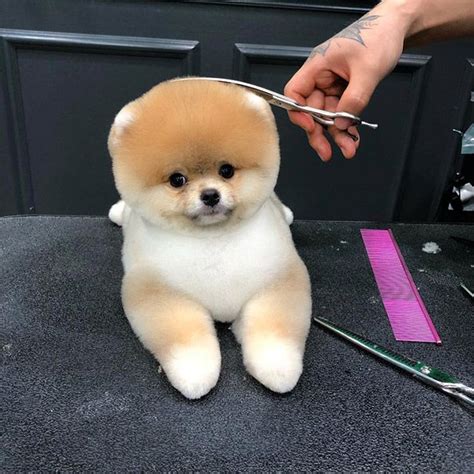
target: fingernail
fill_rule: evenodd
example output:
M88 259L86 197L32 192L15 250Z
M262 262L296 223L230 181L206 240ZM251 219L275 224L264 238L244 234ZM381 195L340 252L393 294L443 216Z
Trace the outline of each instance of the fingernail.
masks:
M359 139L359 137L355 135L350 133L350 132L346 130L347 135L349 135L351 139L355 142L357 142Z

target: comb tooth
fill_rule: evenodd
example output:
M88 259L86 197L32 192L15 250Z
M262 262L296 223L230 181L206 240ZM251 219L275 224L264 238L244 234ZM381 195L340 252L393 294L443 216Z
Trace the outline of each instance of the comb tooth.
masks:
M384 306L395 337L399 341L430 342L441 343L440 339L418 292L391 232L387 230L380 230L362 229L361 233L367 253Z

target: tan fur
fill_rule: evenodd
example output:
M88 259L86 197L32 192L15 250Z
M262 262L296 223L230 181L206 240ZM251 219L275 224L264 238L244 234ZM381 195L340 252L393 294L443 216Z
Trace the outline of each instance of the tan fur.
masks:
M257 294L245 305L240 318L233 323L233 331L242 346L243 358L247 371L263 384L274 391L283 393L292 390L300 377L303 367L303 357L305 344L309 329L312 303L310 281L305 267L300 259L294 259L292 264L270 285Z
M248 302L243 312L241 320L241 337L244 344L263 337L273 336L277 338L292 340L299 345L304 344L308 329L308 321L300 319L299 315L311 307L310 294L310 284L307 273L302 263L297 261L286 273L278 278L272 285L265 289Z
M139 178L141 182L149 186L167 181L169 175L177 170L176 165L191 176L201 175L210 171L217 173L216 164L232 161L238 170L259 167L274 166L275 155L268 154L266 148L277 133L271 115L256 112L254 108L250 107L245 92L237 86L217 84L205 81L189 81L175 82L171 81L157 85L143 96L127 106L128 110L136 117L120 137L116 137L114 128L109 142L111 152L117 162L117 166L127 167L128 173ZM216 154L216 150L226 150L226 155ZM194 104L191 109L189 103Z
M174 291L161 282L151 273L141 271L137 273L132 272L124 276L122 286L122 299L124 308L129 316L129 319L133 327L135 319L140 319L139 337L145 346L161 361L166 360L170 351L175 345L204 344L210 339L215 338L215 329L211 318L208 312L198 304L181 294Z
M131 272L124 276L122 287L122 298L125 311L132 327L144 346L157 358L172 384L190 399L199 398L209 391L217 382L220 370L221 356L213 322L208 312L195 302L169 288L148 272L142 270L137 273Z

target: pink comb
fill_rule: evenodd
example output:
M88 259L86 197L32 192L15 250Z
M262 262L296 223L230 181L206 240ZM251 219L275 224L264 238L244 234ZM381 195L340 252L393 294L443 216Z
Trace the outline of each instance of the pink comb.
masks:
M399 249L391 230L383 230L361 229L361 233L368 256L395 338L399 341L428 342L440 344L441 340L426 309Z

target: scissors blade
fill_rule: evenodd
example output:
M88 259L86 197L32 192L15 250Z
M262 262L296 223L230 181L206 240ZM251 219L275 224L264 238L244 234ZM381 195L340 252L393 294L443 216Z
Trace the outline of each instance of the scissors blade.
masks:
M222 82L235 84L241 86L263 98L269 103L280 108L282 108L288 111L297 111L309 113L313 119L322 125L327 126L335 124L332 118L333 113L301 105L296 101L284 95L259 86L236 80L215 78L205 78L209 80L215 80Z
M207 77L200 77L196 79L203 79L238 85L252 92L261 97L269 103L286 110L295 111L302 111L302 106L298 102L286 96L262 87L241 81L231 79ZM314 112L325 115L326 111L315 109L311 109L311 112Z
M238 85L247 89L269 102L274 99L275 93L272 91L262 87L251 84L245 82L232 79L221 78L209 77L185 77L183 78L174 79L177 81L190 80L204 80L215 81L225 83Z

